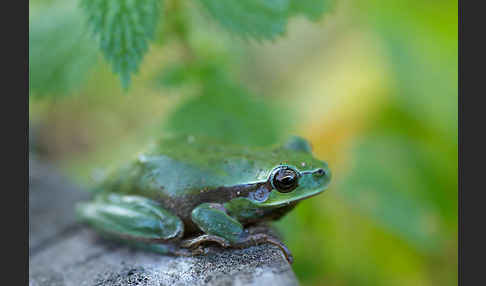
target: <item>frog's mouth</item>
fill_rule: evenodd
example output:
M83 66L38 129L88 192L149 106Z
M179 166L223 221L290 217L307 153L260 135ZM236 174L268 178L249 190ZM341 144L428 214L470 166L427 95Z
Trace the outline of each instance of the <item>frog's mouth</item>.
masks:
M327 188L324 186L321 188L316 189L310 192L308 191L301 194L290 192L292 193L280 193L277 191L273 190L270 194L269 198L265 202L259 203L263 207L278 207L292 204L300 201L317 195L323 192ZM299 190L294 191L298 192Z

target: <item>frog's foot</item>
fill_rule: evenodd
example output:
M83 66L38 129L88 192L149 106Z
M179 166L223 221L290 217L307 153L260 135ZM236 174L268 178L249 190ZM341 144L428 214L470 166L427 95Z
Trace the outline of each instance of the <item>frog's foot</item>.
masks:
M207 250L202 247L202 246L198 246L190 249L184 248L180 248L172 250L172 254L178 256L183 256L187 257L203 255L203 254L207 254Z
M293 263L293 257L289 249L280 241L272 236L265 233L259 233L251 234L246 231L243 234L241 239L237 242L232 244L233 247L240 248L244 248L261 244L265 243L269 243L275 245L280 248L290 265Z
M183 240L180 245L180 247L193 249L201 246L201 244L209 242L213 242L217 243L221 246L226 248L230 246L230 245L229 241L224 238L214 235L205 234L194 238L190 239Z

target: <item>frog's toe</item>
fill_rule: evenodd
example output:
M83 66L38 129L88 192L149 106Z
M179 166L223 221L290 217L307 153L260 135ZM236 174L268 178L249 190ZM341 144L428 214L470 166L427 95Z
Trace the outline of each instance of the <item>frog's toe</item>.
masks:
M204 243L210 242L214 242L219 244L221 246L227 248L225 247L230 247L231 245L227 239L218 236L205 234L191 239L187 239L181 242L181 247L188 248L194 248L199 246Z
M288 248L280 241L274 237L265 233L248 234L250 232L244 232L239 242L233 244L233 247L244 248L265 243L269 243L275 245L280 248L285 257L289 264L293 264L293 256Z
M202 255L207 254L207 250L202 247L203 246L199 246L191 249L185 248L180 247L174 248L167 254L172 254L172 255L189 257Z

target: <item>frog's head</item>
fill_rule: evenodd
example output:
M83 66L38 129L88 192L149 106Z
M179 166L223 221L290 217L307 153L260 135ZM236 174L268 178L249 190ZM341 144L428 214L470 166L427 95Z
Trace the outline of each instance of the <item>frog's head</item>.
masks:
M326 162L317 159L313 156L310 145L305 139L298 137L292 137L287 143L271 151L266 151L259 161L253 160L254 164L259 166L255 169L260 171L255 183L247 184L247 191L241 192L239 186L236 191L237 197L224 204L225 208L233 216L243 220L252 221L266 218L277 219L290 210L297 202L314 196L321 193L327 188L331 178L331 172Z
M295 166L289 165L280 165L274 168L269 177L267 186L271 186L271 190L268 194L268 197L260 202L255 198L256 203L263 207L276 207L283 206L311 197L323 192L327 187L330 181L331 175L329 169L324 162L320 168L310 169L299 169Z
M285 206L293 203L316 195L323 192L327 187L331 179L331 172L326 162L318 160L313 157L310 144L305 139L298 137L293 137L282 147L287 151L282 153L283 157L279 159L286 163L275 165L267 177L266 184L254 192L252 196L253 202L262 207L276 207Z

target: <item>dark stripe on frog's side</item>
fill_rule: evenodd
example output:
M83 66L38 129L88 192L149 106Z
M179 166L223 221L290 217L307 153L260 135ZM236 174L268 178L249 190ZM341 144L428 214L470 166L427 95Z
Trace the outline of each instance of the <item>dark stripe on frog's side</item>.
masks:
M195 192L187 192L191 194L175 197L168 197L161 195L156 200L165 208L181 218L185 226L185 236L194 233L199 232L199 230L195 224L191 221L191 213L194 208L203 203L220 203L222 204L238 197L248 197L250 193L263 186L270 190L271 188L270 184L266 181L249 184L243 184L232 186L225 186L214 188L209 188L207 187Z
M181 218L185 226L184 236L189 236L200 231L198 228L191 220L191 214L192 210L202 203L220 203L222 204L238 197L248 197L250 193L263 186L269 191L271 191L271 184L267 181L262 182L223 187L219 187L214 189L204 189L199 191L199 194L193 195L188 195L176 198L167 198L160 201L161 204L167 209ZM238 219L245 226L269 220L278 220L296 206L297 202L282 207L267 209L261 209L260 215L251 219Z

